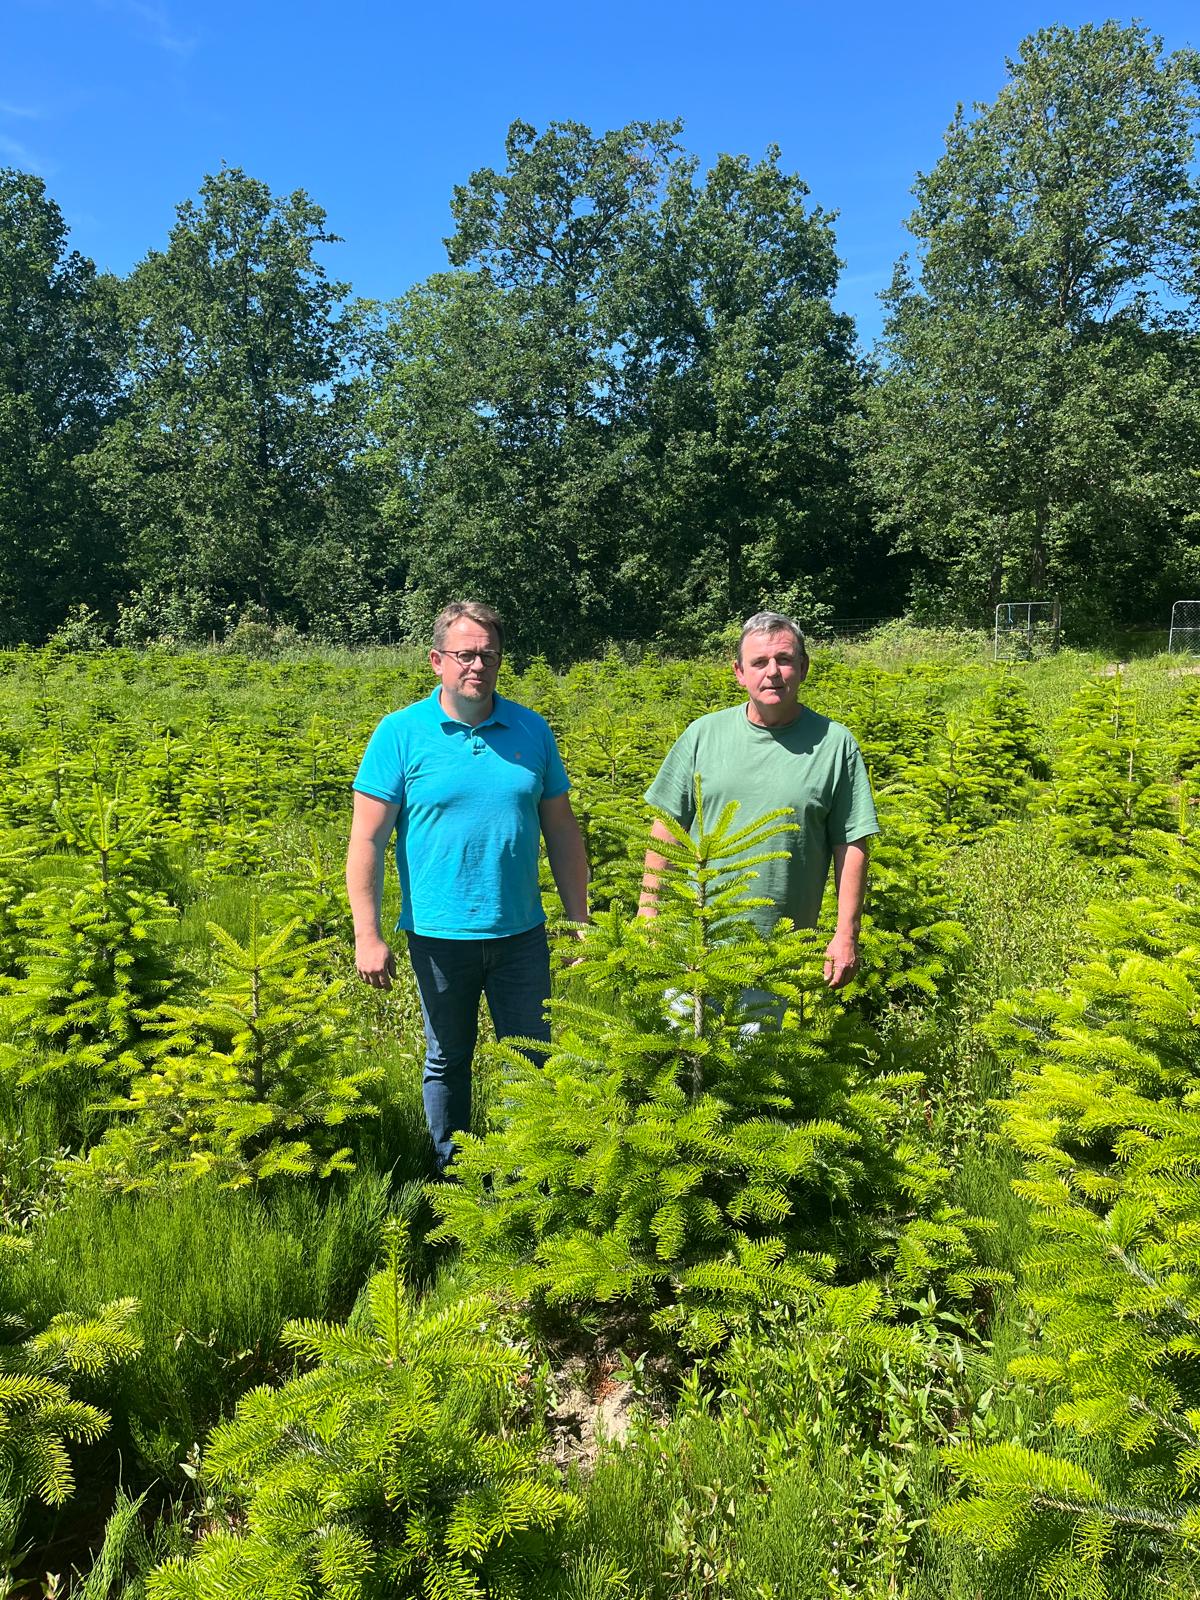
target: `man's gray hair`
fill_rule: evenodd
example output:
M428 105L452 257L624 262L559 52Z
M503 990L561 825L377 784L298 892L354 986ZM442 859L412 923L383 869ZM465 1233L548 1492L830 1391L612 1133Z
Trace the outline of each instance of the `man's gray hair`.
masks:
M741 666L743 645L747 636L753 633L769 633L788 632L793 636L799 657L807 659L807 652L804 634L796 622L785 615L771 611L761 611L748 618L743 624L737 650L737 663Z
M457 621L465 617L481 626L489 628L494 634L499 648L503 651L504 629L500 614L493 608L481 602L468 599L449 603L434 620L432 634L432 648L439 651L444 649L447 631Z

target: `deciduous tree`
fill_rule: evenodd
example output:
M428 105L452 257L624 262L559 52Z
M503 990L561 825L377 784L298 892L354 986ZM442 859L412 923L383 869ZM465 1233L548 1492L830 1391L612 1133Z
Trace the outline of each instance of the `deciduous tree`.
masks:
M322 210L302 190L281 198L236 167L205 178L198 200L182 203L166 251L152 251L137 267L125 287L124 310L129 334L127 410L92 459L100 491L126 528L132 577L152 595L163 589L191 594L197 624L214 623L224 608L249 602L287 609L299 564L328 521L352 441L349 372L354 324L342 303L347 287L328 278L317 252L335 240Z
M977 614L1001 597L1070 594L1096 611L1141 616L1196 567L1195 378L1198 328L1195 267L1200 195L1192 170L1199 56L1186 49L1167 55L1145 28L1106 24L1047 28L1025 40L996 101L955 115L941 161L916 184L917 207L908 223L920 246L916 269L901 261L888 294L882 377L875 393L873 475L884 518L918 562L918 594L945 610Z
M113 526L96 505L86 478L77 469L78 458L96 445L115 405L117 340L113 280L97 275L94 264L68 246L68 230L57 204L48 197L40 177L6 168L0 171L0 645L41 638L61 621L72 602L110 603L120 559Z

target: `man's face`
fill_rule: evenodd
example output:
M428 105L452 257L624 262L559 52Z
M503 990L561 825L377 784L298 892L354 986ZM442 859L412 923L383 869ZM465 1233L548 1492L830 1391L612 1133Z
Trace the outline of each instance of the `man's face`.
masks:
M430 662L448 697L469 703L486 703L493 693L499 669L499 643L491 629L466 617L460 617L454 621L446 631L443 648L430 650ZM460 661L455 652L463 654L475 652L469 661ZM494 659L487 661L478 652L485 652Z
M800 688L807 674L809 660L798 651L795 637L784 630L766 633L750 633L742 640L741 661L734 664L735 677L750 699L752 705L767 721L775 721L796 707Z

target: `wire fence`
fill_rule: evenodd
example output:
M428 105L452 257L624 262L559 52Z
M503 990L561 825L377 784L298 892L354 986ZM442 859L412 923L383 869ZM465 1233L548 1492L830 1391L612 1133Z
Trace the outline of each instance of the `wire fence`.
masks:
M995 607L993 650L993 660L1022 660L1041 659L1057 650L1061 631L1061 617L1059 601L1002 601Z
M1178 600L1172 606L1171 621L1167 647L1170 654L1200 654L1200 600Z

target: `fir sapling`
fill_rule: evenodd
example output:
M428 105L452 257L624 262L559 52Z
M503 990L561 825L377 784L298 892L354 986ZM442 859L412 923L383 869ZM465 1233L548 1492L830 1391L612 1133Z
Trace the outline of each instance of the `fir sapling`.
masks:
M218 969L217 980L192 1002L163 1004L148 1027L155 1038L124 1096L109 1103L115 1121L75 1172L124 1189L160 1183L174 1173L196 1178L212 1173L233 1187L281 1175L327 1177L352 1166L350 1149L338 1140L346 1124L370 1110L369 1091L382 1075L380 1068L349 1063L343 1045L344 1006L339 981L331 979L325 962L333 940L299 941L297 918L271 933L261 928L257 901L252 901L249 933L244 945L218 924L208 924Z
M1118 672L1113 677L1091 681L1076 694L1069 716L1063 722L1068 741L1055 765L1052 784L1046 799L1058 840L1083 854L1106 858L1127 869L1140 830L1171 830L1177 817L1167 786L1154 778L1149 765L1149 743L1138 727L1137 703Z
M1094 908L1090 916L1093 954L1073 967L1067 986L1003 1007L992 1032L1014 1071L1014 1094L1003 1104L1006 1132L1022 1156L1025 1172L1017 1187L1032 1206L1038 1239L1023 1265L1023 1291L1042 1335L1034 1352L1012 1363L1013 1375L1047 1392L1055 1404L1054 1419L1069 1435L1107 1440L1128 1460L1125 1473L1107 1476L1074 1460L1009 1445L951 1452L948 1460L968 1493L942 1514L943 1527L989 1549L1018 1551L1038 1573L1047 1592L1106 1595L1115 1552L1133 1544L1168 1584L1200 1566L1200 1140L1200 1084L1194 1043L1200 1010L1200 869L1183 846L1175 846L1174 874L1189 887L1185 898L1161 892Z
M25 1082L50 1072L70 1070L98 1089L120 1083L135 1068L149 1013L170 994L179 981L162 949L162 931L176 916L164 897L145 882L158 874L158 859L142 840L142 821L135 811L95 789L91 812L77 815L64 805L56 808L65 833L79 853L78 859L62 858L61 875L21 901L12 913L22 941L17 976L0 980L0 1014L10 1041L3 1053Z
M555 1039L543 1067L512 1045L499 1047L508 1071L495 1127L483 1139L462 1136L450 1183L430 1192L441 1223L434 1237L456 1240L482 1279L521 1297L562 1306L618 1303L647 1312L658 1328L699 1349L717 1342L755 1306L775 1302L816 1304L830 1281L893 1258L908 1223L935 1213L943 1171L920 1139L903 1131L902 1096L920 1082L919 1074L883 1069L876 1036L825 989L820 936L782 923L766 938L748 920L754 869L789 821L779 812L739 829L733 807L707 826L700 799L696 839L672 824L658 916L650 923L602 913L583 945L572 996L552 1002ZM782 1026L754 1026L756 1011L787 1008Z
M203 1600L288 1594L322 1600L383 1600L387 1597L522 1596L536 1594L554 1573L556 1540L575 1504L541 1456L542 1436L521 1420L530 1358L499 1324L495 1307L483 1296L423 1305L407 1292L401 1277L399 1242L392 1235L386 1267L370 1281L363 1309L350 1327L311 1322L289 1324L282 1335L306 1370L278 1389L258 1388L241 1401L234 1416L214 1430L202 1463L219 1511L190 1558L169 1561L146 1583L149 1600Z
M137 1305L125 1299L102 1307L94 1316L56 1316L41 1332L29 1333L7 1303L0 1318L0 1586L17 1561L20 1517L31 1500L57 1508L74 1493L75 1479L69 1444L93 1442L105 1432L109 1419L104 1411L70 1393L71 1378L83 1377L92 1385L138 1354L141 1344L132 1325ZM26 1239L0 1234L0 1273L6 1278L13 1258L31 1247Z

